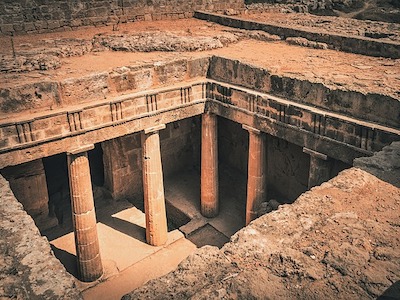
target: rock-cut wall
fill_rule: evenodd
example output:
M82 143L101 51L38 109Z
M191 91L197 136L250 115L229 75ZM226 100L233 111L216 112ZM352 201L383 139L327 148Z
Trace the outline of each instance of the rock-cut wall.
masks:
M83 26L111 25L119 22L123 22L141 20L153 20L187 18L193 15L194 10L203 10L221 12L227 9L240 9L244 7L244 0L191 0L187 1L177 0L73 0L69 1L63 0L4 0L0 2L0 31L4 34L31 32L42 32L62 30L69 30L76 27Z
M54 256L46 238L41 236L31 217L24 211L23 207L16 199L11 190L8 182L0 175L0 299L83 299L75 287L74 279Z

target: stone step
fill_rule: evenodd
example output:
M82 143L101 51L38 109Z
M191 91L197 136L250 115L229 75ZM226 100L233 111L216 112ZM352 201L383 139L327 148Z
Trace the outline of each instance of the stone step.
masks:
M191 221L184 225L179 228L180 231L187 237L192 233L198 229L206 225L207 224L207 220L205 218L199 217L191 220Z

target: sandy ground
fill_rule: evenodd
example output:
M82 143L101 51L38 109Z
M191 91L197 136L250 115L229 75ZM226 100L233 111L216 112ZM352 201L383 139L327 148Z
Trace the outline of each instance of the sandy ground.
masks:
M400 100L400 60L372 57L330 50L313 49L290 45L283 41L279 42L264 42L251 39L242 39L237 42L228 43L225 47L213 50L193 52L122 52L118 51L90 52L82 56L61 58L61 67L55 70L48 70L19 73L2 73L0 87L13 86L16 82L20 84L37 81L48 80L61 80L67 78L79 77L87 74L109 70L124 66L134 66L152 63L159 61L168 61L182 58L218 55L242 60L267 69L273 74L282 75L310 80L339 88L389 95ZM14 38L16 53L29 49L40 52L37 47L50 40L60 40L72 38L91 40L95 34L102 33L111 34L136 33L140 31L152 31L171 32L181 36L209 36L214 37L238 31L230 28L194 19L187 20L146 22L140 22L121 25L119 31L113 32L111 27L91 28L68 32L43 34L27 36L18 36ZM0 51L3 57L12 53L9 37L0 37Z

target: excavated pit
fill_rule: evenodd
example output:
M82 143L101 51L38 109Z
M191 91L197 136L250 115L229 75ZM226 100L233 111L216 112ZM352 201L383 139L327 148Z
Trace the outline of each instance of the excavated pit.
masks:
M222 254L208 248L196 249L206 245L221 247L226 255L238 259L227 250L235 248L238 237L252 235L253 225L241 232L246 220L246 198L249 151L249 132L242 125L254 128L266 134L266 196L257 213L267 219L276 217L300 196L304 198L313 193L312 187L326 182L352 166L354 158L368 156L399 139L399 79L397 75L398 59L376 58L314 47L310 40L305 44L318 49L308 49L288 44L272 33L234 29L190 19L172 24L165 21L156 23L121 24L122 34L115 34L111 28L89 29L85 32L65 33L65 38L57 39L55 34L47 34L48 43L55 45L54 49L39 49L40 41L24 36L14 37L18 59L12 57L8 38L4 38L2 53L6 53L1 62L2 81L0 96L0 129L5 141L0 144L1 174L8 180L15 195L35 221L43 236L47 237L55 255L76 280L77 287L85 299L97 299L102 296L116 299L149 281L174 270L181 261L192 253L210 252L213 260ZM88 154L104 273L100 280L90 284L79 281L72 223L66 152L86 142L95 146ZM144 215L141 131L153 125L166 123L166 128L159 132L169 238L165 246L155 247L146 244ZM201 167L201 115L205 112L216 114L218 123L219 215L214 218L203 218L200 207ZM283 277L296 273L317 280L323 276L279 269L279 262L292 257L275 254L264 260L276 267L273 276ZM222 285L241 272L231 266L218 281L217 297L235 294ZM328 166L323 176L312 177L312 155L322 158ZM380 294L390 283L386 281L368 290L368 296ZM322 259L342 273L333 254ZM32 205L30 191L46 187L34 195L41 200ZM148 296L145 287L128 297ZM166 26L175 32L163 34L161 28ZM390 282L400 273L394 268ZM397 261L399 255L391 253L388 257ZM277 293L273 295L280 297L289 296Z

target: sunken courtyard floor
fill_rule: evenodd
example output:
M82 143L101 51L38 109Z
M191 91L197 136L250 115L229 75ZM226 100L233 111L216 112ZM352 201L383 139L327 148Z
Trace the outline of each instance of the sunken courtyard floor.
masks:
M169 224L168 242L163 246L159 247L150 246L146 243L145 232L145 214L140 210L127 201L114 201L110 198L103 198L95 199L97 222L100 249L104 270L104 274L100 280L92 283L84 283L76 279L76 286L82 293L84 299L119 299L125 294L139 287L148 281L157 278L174 270L183 259L194 253L196 249L206 245L216 246L220 248L239 230L245 225L245 178L237 171L225 167L222 172L220 186L220 213L217 217L210 219L203 217L200 212L200 176L195 170L183 171L165 180L165 197L167 205L167 213ZM67 211L64 215L64 223L60 226L44 231L43 234L48 238L55 255L65 267L70 274L77 278L76 255L74 236L72 229L72 221ZM186 222L178 226L183 218Z

